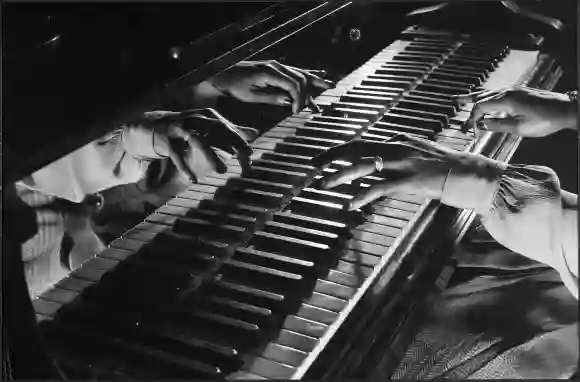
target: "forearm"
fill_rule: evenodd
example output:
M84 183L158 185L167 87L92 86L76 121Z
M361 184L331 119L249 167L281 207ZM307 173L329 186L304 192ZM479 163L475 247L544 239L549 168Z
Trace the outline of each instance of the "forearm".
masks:
M578 130L578 101L574 101L570 100L572 101L567 102L563 114L563 120L562 125L564 129Z
M457 165L450 171L443 190L442 202L455 207L474 210L479 214L486 229L497 242L517 253L552 267L557 270L572 293L577 296L578 239L577 234L577 197L570 193L560 190L558 178L552 170L538 166L508 166L485 158L467 155L462 163Z

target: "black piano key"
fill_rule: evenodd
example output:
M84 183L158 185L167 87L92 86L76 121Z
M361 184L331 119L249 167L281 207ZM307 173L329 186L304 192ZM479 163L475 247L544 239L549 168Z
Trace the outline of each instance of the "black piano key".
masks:
M331 246L338 244L340 237L336 234L327 232L284 223L269 221L263 228L264 232L267 232L285 236L290 236L295 238L314 242Z
M418 79L422 77L428 71L424 69L414 68L393 67L383 66L375 70L375 74L386 75L405 75L415 78L413 79Z
M304 144L308 145L312 144L328 148L343 144L353 138L349 136L344 136L339 139L331 139L319 137L307 136L295 136L293 137L287 137L284 142L289 143Z
M315 338L319 338L323 336L327 329L327 325L313 321L293 315L290 315L286 317L282 328L311 337Z
M266 308L257 306L245 301L241 301L225 297L210 296L205 296L199 293L198 298L191 303L197 309L202 309L205 311L222 315L230 318L239 320L249 324L255 324L262 330L270 330L277 329L273 327L277 318L273 315L271 310Z
M238 242L251 233L245 227L237 225L221 224L217 224L204 220L192 218L179 218L174 222L173 230L175 233L189 236L203 237L222 240L227 243Z
M362 103L380 105L388 105L393 101L394 97L390 96L385 96L363 95L363 94L347 92L346 94L340 97L340 102L355 103L359 102Z
M488 76L484 73L463 68L454 66L447 66L444 64L436 69L433 73L440 73L452 75L464 76L473 77L477 79L480 83L478 86L482 84L487 77Z
M412 86L413 82L410 81L382 78L378 76L369 76L360 83L364 86L371 86L382 87L392 89L396 89L399 91L403 91L410 88ZM352 92L356 91L353 88Z
M396 62L398 61L409 62L427 63L432 64L436 64L443 58L439 55L428 55L418 54L404 53L402 52L393 57L392 60Z
M326 109L325 114L333 116L339 116L347 118L350 117L365 119L369 122L372 122L380 118L381 112L374 110L370 110L362 108L346 107L339 107L333 104L333 107Z
M349 300L353 297L357 290L351 287L339 284L329 281L319 279L316 284L315 289L316 292L327 295L342 299Z
M433 65L425 63L419 62L418 62L417 62L395 61L397 62L389 62L384 64L379 68L383 68L390 69L388 68L408 69L425 71L425 72L430 70L431 69Z
M455 86L446 85L429 81L425 81L416 87L416 90L423 91L427 91L438 92L451 95L452 96L469 93L471 89Z
M467 59L457 55L453 55L445 61L447 64L461 66L467 66L476 70L484 70L488 72L493 71L496 66L493 62L480 60L479 61Z
M469 75L458 73L454 73L450 71L440 70L441 69L436 69L429 75L429 79L441 80L460 81L474 86L478 86L482 85L481 79L477 76L473 75Z
M157 235L151 244L154 248L174 248L185 254L193 256L201 256L205 258L207 255L214 256L218 258L222 258L230 255L231 249L230 245L227 243L222 241L208 240L197 240L189 236L177 235L173 233L162 233Z
M306 283L303 275L287 272L277 269L234 260L229 260L219 269L219 279L235 283L247 285L260 289L265 289L270 292L286 294L291 290L298 294L310 286Z
M343 222L315 218L308 216L295 214L287 211L285 212L278 212L273 215L273 222L279 222L302 227L336 234L338 236L347 234L347 225Z
M350 127L354 125L363 126L367 125L368 121L367 119L352 117L346 117L328 116L323 114L321 115L313 116L312 120L307 120L305 123L306 126L319 123L326 123L341 126L346 125Z
M307 165L311 164L311 160L313 156L309 156L293 154L277 152L266 152L262 154L262 159L268 159L275 160L288 163Z
M384 245L377 244L361 240L358 240L355 236L355 238L348 241L346 248L353 251L365 253L377 256L381 256L385 255L388 251L389 247ZM367 233L367 236L372 234L371 233ZM394 237L392 240L394 241Z
M290 379L295 371L294 367L260 357L252 357L247 359L242 369L244 371L270 379Z
M416 110L446 115L448 117L452 117L456 115L455 109L453 106L440 103L431 102L427 101L421 101L410 97L406 97L397 102L397 108Z
M299 144L288 142L281 142L276 144L275 151L284 154L291 154L303 156L307 156L311 158L316 156L321 153L327 150L329 148L324 146L311 144Z
M271 360L287 365L297 367L301 365L308 355L308 353L300 350L276 343L270 342L265 347L260 353L263 358Z
M394 113L388 112L381 118L381 122L390 123L399 125L415 127L433 131L434 132L439 132L445 127L441 121L436 119L424 117L420 117L410 116L404 114L398 113Z
M267 209L272 209L277 208L282 205L290 197L287 195L259 190L259 186L254 188L236 189L221 189L216 193L215 200L226 201L231 200L235 200L248 205L260 207ZM271 179L274 181L282 179L284 175L290 173L282 170L270 170L266 172L271 176L267 179Z
M448 125L449 121L447 115L438 112L434 112L417 109L408 109L401 106L398 103L397 106L391 109L389 113L411 116L415 116L420 118L424 118L438 120L444 128Z
M281 294L236 282L232 282L232 280L226 280L220 275L215 281L205 283L200 292L202 294L214 295L219 296L246 301L255 305L269 309L276 314L285 314L298 304L298 299L289 297Z
M330 107L324 110L332 113L332 109L335 108L354 109L358 109L373 112L380 113L384 111L385 107L380 105L364 103L350 102L345 102L339 101L341 102L336 102L332 103Z
M131 318L126 319L121 316L110 311L105 312L85 304L79 306L73 311L73 307L67 307L67 315L62 318L62 327L75 329L75 336L89 336L89 346L103 346L102 352L110 353L114 351L123 362L136 367L145 369L146 376L156 371L154 375L180 377L191 376L217 376L222 373L218 365L206 363L212 359L203 355L214 349L206 346L197 349L191 342L185 349L178 347L181 342L159 336L156 330L144 330L140 327L147 327L146 321L140 321L130 324ZM219 360L219 354L213 353L212 356ZM143 361L150 367L144 368ZM225 363L226 359L222 358L221 361ZM200 357L204 361L199 361Z
M315 337L313 337L287 329L282 329L278 334L277 338L274 341L275 343L295 349L300 351L309 352L313 350L318 343L318 339Z
M330 325L335 322L338 316L338 313L330 310L315 306L304 303L295 315L302 318L319 323Z
M50 347L51 353L56 359L59 365L65 372L69 371L68 365L72 365L74 375L66 374L70 378L110 379L114 376L140 378L162 377L158 369L147 367L135 367L119 356L119 350L102 345L101 341L91 341L95 336L80 330L76 330L69 325L63 325L53 323L41 327L44 339Z
M202 271L208 271L218 266L219 260L217 257L197 251L194 252L181 247L172 245L171 247L158 247L152 246L140 252L138 256L144 259L155 262L162 262L174 266L183 267L183 269Z
M448 87L456 89L463 93L468 93L473 91L476 87L475 85L468 82L461 81L456 79L451 80L449 79L441 79L429 77L421 83L428 85L430 84L435 85L439 85Z
M454 102L453 97L447 94L436 92L414 90L408 93L407 98L413 97L419 99L423 100L423 99L427 100L431 102L443 103L445 104L452 105L457 112L459 109Z
M329 245L300 239L294 237L276 234L265 231L258 231L254 236L250 242L250 245L263 250L286 253L290 253L294 256L309 260L320 261L327 260L330 247Z
M278 269L295 274L299 274L308 277L316 276L319 272L317 265L315 262L275 253L262 251L251 248L239 248L237 252L234 255L233 259L237 261L263 266L269 268Z
M373 227L371 223L367 223L365 228L370 228L368 229L356 229L352 231L352 235L355 240L365 241L380 245L387 247L393 244L396 238L396 237L389 235L385 232L378 231L383 227Z

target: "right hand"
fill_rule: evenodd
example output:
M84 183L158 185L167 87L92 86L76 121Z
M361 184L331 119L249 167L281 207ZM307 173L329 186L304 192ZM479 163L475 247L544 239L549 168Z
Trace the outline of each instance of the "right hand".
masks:
M508 90L496 91L485 91L459 96L455 99L460 105L470 102L475 102L470 117L465 123L463 128L464 132L473 129L512 133L524 137L544 137L566 128L576 128L576 106L566 95L522 86L517 86Z

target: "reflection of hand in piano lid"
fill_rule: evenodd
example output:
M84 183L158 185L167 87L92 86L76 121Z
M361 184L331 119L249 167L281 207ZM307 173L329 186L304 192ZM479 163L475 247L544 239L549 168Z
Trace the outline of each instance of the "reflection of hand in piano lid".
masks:
M251 103L261 103L277 105L286 105L291 104L293 112L297 113L306 106L312 107L314 111L320 111L312 98L312 94L318 90L330 89L331 83L317 77L325 71L303 69L281 64L276 61L246 61L238 64L229 70L199 85L197 91L199 97L209 97L217 95L229 95L241 101Z

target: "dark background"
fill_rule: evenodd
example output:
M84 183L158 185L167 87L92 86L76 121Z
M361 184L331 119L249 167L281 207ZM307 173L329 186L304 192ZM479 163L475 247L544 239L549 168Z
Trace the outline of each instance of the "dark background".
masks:
M3 146L10 153L25 158L42 148L58 145L59 139L73 129L80 129L88 123L184 72L170 59L169 49L185 44L273 4L264 2L197 2L193 3L59 3L4 3L2 7L3 81ZM399 36L400 31L411 23L405 16L410 11L433 3L408 2L404 3L375 2L353 6L301 32L260 55L256 59L276 59L288 64L313 69L326 69L335 80L352 71ZM524 141L511 162L547 164L561 175L563 188L577 192L577 136L572 132L562 132L552 137ZM556 90L565 91L577 88L576 42L576 1L564 0L556 3L547 1L531 2L536 11L558 17L571 27L566 33L549 40L549 47L556 50L565 67L565 74ZM485 28L497 26L500 13L497 2L465 2L457 13L439 20L450 25L471 25L485 33ZM255 115L262 115L261 123L269 124L287 112L277 109L246 105L245 114L229 113L242 124L249 124ZM316 6L317 2L295 2L292 7L307 9ZM353 28L361 30L361 39L354 41L349 38L348 31ZM222 105L224 113L235 109L240 105ZM40 45L56 36L60 38L48 44Z

